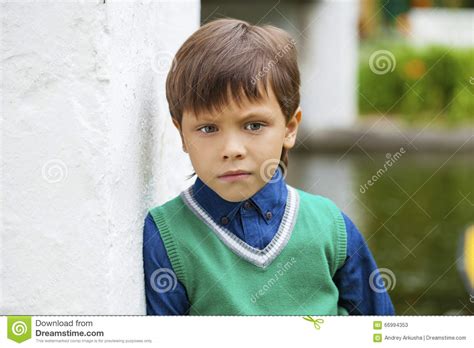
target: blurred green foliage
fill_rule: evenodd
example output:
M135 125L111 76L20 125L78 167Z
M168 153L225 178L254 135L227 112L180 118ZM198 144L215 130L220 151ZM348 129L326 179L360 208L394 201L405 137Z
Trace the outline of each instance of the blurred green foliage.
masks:
M360 50L358 98L360 114L380 114L391 115L395 114L410 122L428 122L432 120L449 125L463 123L474 123L474 49L437 46L418 48L402 43L389 43L365 44Z

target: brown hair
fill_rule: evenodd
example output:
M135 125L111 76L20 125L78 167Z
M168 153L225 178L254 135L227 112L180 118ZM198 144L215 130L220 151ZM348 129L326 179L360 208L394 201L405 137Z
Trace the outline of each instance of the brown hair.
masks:
M203 25L186 40L176 54L166 80L166 94L171 115L181 127L183 111L189 111L197 116L203 112L220 112L229 103L229 88L231 96L238 105L244 97L254 101L262 97L260 86L268 94L268 85L270 85L277 99L287 124L300 104L300 76L298 68L295 42L286 31L270 25L261 26L253 25L241 20L233 19L218 19ZM283 172L288 165L288 151L283 148L280 160L284 163Z

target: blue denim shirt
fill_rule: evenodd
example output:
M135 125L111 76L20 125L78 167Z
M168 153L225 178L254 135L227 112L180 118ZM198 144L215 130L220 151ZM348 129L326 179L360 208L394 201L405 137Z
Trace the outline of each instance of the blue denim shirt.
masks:
M272 239L277 231L284 212L288 192L285 181L279 167L271 181L253 196L243 202L230 202L223 199L202 181L197 177L193 187L196 200L211 216L215 222L223 225L246 243L258 249L263 249ZM385 289L380 289L369 283L369 279L372 272L378 272L377 266L371 253L367 246L363 237L351 220L341 211L345 222L347 237L347 256L344 265L336 272L333 279L339 291L339 305L345 308L350 315L394 315L394 309L389 296ZM156 291L156 287L150 283L153 272L162 268L171 273L173 269L157 227L151 215L149 213L145 218L143 241L143 256L145 283L146 305L147 315L185 315L189 313L190 304L185 287L178 279L171 290L166 292Z

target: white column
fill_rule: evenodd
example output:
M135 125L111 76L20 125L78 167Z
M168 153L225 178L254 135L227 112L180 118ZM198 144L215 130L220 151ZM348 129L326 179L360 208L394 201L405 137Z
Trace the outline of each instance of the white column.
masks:
M183 180L192 168L181 148L179 137L171 122L164 92L164 83L173 55L185 39L199 26L200 4L198 0L180 1L149 1L137 2L108 0L72 2L15 2L2 4L2 83L1 212L1 272L0 313L8 314L144 314L145 308L141 245L143 221L148 208L168 200L189 184Z
M302 30L304 38L304 57L302 57L302 91L301 102L303 110L302 133L310 133L317 129L349 127L355 122L357 115L357 96L356 92L358 56L358 42L357 23L359 2L355 0L338 1L334 0L325 0L310 4L307 8Z

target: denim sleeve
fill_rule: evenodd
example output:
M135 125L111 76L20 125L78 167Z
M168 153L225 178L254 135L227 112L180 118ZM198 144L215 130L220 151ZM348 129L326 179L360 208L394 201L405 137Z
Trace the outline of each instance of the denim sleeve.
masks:
M339 290L339 305L345 308L350 315L395 315L394 308L390 298L386 290L380 287L380 274L374 259L363 237L355 225L345 214L341 212L345 221L347 237L347 256L344 264L336 273L334 277L334 281ZM373 281L369 280L373 272L375 272L372 277Z
M147 315L184 315L189 314L189 309L190 305L185 288L177 278L174 272L159 231L152 217L149 213L145 220L143 234L143 255L146 307Z

